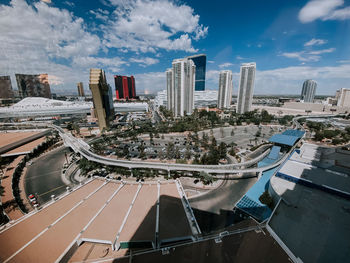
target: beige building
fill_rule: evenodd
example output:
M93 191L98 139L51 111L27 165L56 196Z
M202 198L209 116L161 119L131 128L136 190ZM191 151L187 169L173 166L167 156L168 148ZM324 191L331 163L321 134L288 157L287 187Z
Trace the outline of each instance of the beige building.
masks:
M94 114L96 118L97 116L100 131L109 127L109 122L114 116L113 99L112 101L110 87L107 83L105 73L102 69L90 69L90 76L89 87L92 93L94 109Z
M84 88L83 89L83 84L84 83L80 82L78 84L77 82L78 96L81 97L85 97Z
M336 94L336 97L338 101L337 104L337 106L342 107L350 107L350 89L343 88L339 90L338 90Z

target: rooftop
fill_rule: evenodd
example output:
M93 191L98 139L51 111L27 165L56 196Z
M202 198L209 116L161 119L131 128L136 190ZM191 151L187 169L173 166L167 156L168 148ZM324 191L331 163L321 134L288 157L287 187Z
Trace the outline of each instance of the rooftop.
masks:
M270 181L272 189L282 200L277 207L268 224L281 240L286 245L296 258L300 258L304 262L343 262L348 261L350 254L349 226L350 218L350 201L344 193L350 189L349 173L350 169L337 164L349 159L349 153L343 153L334 148L327 148L305 143L299 151L295 151Z
M118 250L113 253L121 255L127 252L123 249L132 246L139 246L151 249L159 243L185 239L191 240L193 225L188 218L181 199L179 182L171 181L140 184L136 183L124 183L94 179L65 195L37 212L32 213L0 232L0 261L10 260L18 262L53 262L63 257L69 249L74 249L69 252L79 251L79 245L89 243L108 245L111 252L113 244Z

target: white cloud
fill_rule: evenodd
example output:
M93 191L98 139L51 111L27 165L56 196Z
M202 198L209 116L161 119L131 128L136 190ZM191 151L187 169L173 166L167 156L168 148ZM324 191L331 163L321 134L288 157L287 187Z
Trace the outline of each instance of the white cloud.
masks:
M48 73L53 92L75 90L75 82L88 80L89 69L89 65L96 66L98 65L110 67L109 70L114 69L119 69L124 62L120 59L116 58L107 59L95 57L101 47L101 44L98 36L87 32L83 19L74 17L73 14L64 9L59 9L48 5L42 2L36 2L32 6L23 0L12 0L9 5L0 5L0 26L1 30L0 53L0 73L12 76L12 81L13 87L17 87L13 76L16 73L33 74L44 73ZM65 63L63 64L59 63L62 59Z
M312 38L312 39L304 44L304 46L309 46L318 45L322 45L328 42L327 40L319 39Z
M299 15L299 19L302 23L306 23L311 22L318 19L327 20L341 20L350 19L350 7L336 9L344 5L344 0L311 0L300 10Z
M324 18L324 20L343 20L350 19L350 7L345 8L336 10Z
M320 56L310 55L307 54L303 51L299 51L301 52L285 52L280 55L289 58L294 58L299 60L300 61L314 62L319 61L321 57Z
M96 18L106 22L107 20L108 22L108 18L109 12L108 10L103 10L99 8L95 11L96 10L90 10L89 13L93 14Z
M165 72L150 72L152 73L137 74L135 75L136 89L137 93L143 93L147 94L151 93L155 93L162 90L166 89L166 83Z
M225 62L227 63L220 64L219 67L220 68L227 68L232 66L235 65L229 62Z
M335 51L335 48L327 48L329 49L316 50L312 51L308 51L290 52L285 52L279 55L289 58L294 58L304 62L315 62L320 60L321 58L321 54L331 53Z
M199 23L199 15L195 15L193 9L185 4L179 4L166 0L159 0L151 1L145 0L123 1L110 1L116 8L112 15L110 23L107 25L104 37L107 40L103 43L109 47L129 49L133 51L147 52L151 52L155 53L157 49L174 50L181 50L189 52L196 52L192 45L192 40L199 40L207 35L208 28Z
M87 56L85 57L74 57L73 60L73 65L78 67L85 68L101 67L105 68L106 67L111 71L117 72L121 70L121 66L128 63L117 57L112 58L108 58L96 57Z
M349 63L350 63L350 60L340 60L336 62L342 64Z
M51 3L51 0L40 0L43 2L47 3Z
M335 51L335 48L330 48L321 50L310 51L309 54L314 55L318 55L327 53L331 53Z
M348 86L350 79L350 64L331 67L312 67L304 66L281 68L272 70L260 71L256 71L255 94L296 94L300 92L303 81L310 78L316 80L318 84L317 94L334 94L336 90L343 86Z
M139 65L144 67L147 66L155 64L156 64L160 61L157 59L156 59L149 57L142 57L138 58L130 58L129 61L135 63L139 63Z
M238 55L237 57L236 55L236 59L239 60L243 60L244 58Z

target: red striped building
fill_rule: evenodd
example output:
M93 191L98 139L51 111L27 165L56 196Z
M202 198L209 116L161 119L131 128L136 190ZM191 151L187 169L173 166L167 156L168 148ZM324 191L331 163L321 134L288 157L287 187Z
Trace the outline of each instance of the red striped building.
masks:
M128 76L123 76L115 75L114 77L115 81L116 97L117 100L126 99L124 100L132 99L136 98L135 79L133 76L127 77Z

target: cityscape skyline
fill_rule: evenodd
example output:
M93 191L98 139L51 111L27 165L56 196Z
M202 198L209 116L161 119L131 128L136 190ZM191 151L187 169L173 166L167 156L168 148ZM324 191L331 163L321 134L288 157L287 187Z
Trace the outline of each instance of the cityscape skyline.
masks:
M28 3L22 0L7 1L0 5L0 25L5 29L1 46L0 75L10 75L13 84L15 73L34 74L38 72L48 72L53 93L76 90L76 83L88 77L90 67L101 67L106 69L106 76L109 83L113 83L113 75L134 75L140 93L154 93L165 88L165 77L163 73L174 58L185 57L204 52L207 57L206 90L217 90L218 72L224 68L233 71L233 84L238 87L239 65L244 62L253 61L260 65L256 75L256 94L299 94L297 87L301 86L304 80L311 78L318 82L318 94L331 95L342 86L347 87L349 79L350 63L347 26L350 17L347 12L349 4L347 1L336 1L323 10L316 7L314 15L309 9L315 1L289 2L277 5L274 1L263 4L253 0L247 4L239 3L228 3L222 15L227 18L219 20L211 17L213 9L208 8L208 2L193 1L181 4L169 1L131 1L127 4L119 1L85 2L77 1L73 4L61 3L53 1L35 1ZM249 21L244 29L237 26L239 21L247 14L249 5L254 5L253 15L261 22ZM127 39L127 29L134 35L135 39ZM150 25L148 21L155 21L153 30L149 32ZM161 12L152 12L155 5ZM115 10L120 10L122 15L116 15ZM166 11L171 9L175 11L170 15ZM63 28L71 28L66 34ZM121 29L115 37L114 32ZM139 23L134 19L139 16ZM35 25L28 29L29 24Z

